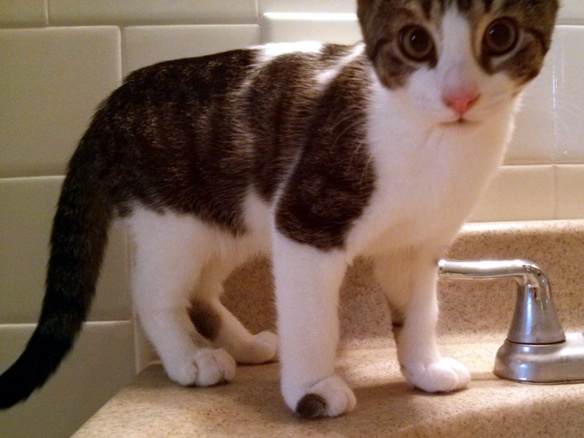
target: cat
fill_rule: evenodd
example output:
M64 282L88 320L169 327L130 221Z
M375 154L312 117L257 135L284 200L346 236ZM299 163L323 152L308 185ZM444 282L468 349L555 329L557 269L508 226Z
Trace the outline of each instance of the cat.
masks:
M427 392L446 392L466 388L471 376L462 364L439 353L435 333L438 311L436 292L437 266L502 162L523 90L538 74L550 45L558 4L556 0L358 0L356 9L364 41L352 46L318 43L274 44L201 57L164 62L132 72L98 109L70 162L53 225L45 296L39 323L22 356L0 378L0 404L3 409L22 401L46 382L72 346L90 307L111 221L126 222L136 251L132 272L132 292L137 313L170 378L183 385L208 386L233 380L237 363L281 362L281 392L288 407L300 417L337 416L351 411L357 402L351 388L333 371L339 334L337 309L340 286L348 266L360 254L372 259L391 311L400 367L408 382ZM278 336L268 331L253 335L221 304L222 283L232 270L259 253L271 255L275 286Z

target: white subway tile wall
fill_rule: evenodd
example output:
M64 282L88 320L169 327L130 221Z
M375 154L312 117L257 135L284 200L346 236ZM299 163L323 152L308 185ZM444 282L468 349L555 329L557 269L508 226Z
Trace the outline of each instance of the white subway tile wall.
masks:
M263 42L270 43L315 40L343 44L353 44L359 41L361 38L360 30L354 13L341 13L327 14L325 20L322 13L287 13L271 12L263 15L261 20L263 36Z
M47 7L46 0L0 0L0 27L27 27L46 26L48 23Z
M259 5L260 15L271 12L310 13L355 13L356 0L297 0L293 1L287 0L259 0Z
M561 164L584 163L584 83L583 79L584 63L584 26L562 26L556 35L553 55L555 87L554 112L555 139L556 138L554 153L556 162Z
M567 23L572 24L584 24L584 2L581 0L560 0L561 6L559 18L560 23L565 24Z
M124 75L139 68L161 61L186 57L199 56L249 46L261 44L261 30L259 24L252 25L187 25L165 26L143 26L127 27L122 30L122 54Z
M103 0L97 1L61 0L49 0L49 25L59 26L92 25L105 25L114 24L125 26L155 24L208 24L257 23L258 8L256 0L180 0L166 1L134 0Z
M568 219L579 219L584 218L584 166L580 165L560 165L556 167L556 192L555 201L556 217Z
M517 165L503 167L473 214L470 221L499 221L502 217L506 220L550 220L555 218L554 209L554 165L540 165L536 166L526 165Z
M554 123L553 100L553 64L551 56L546 59L546 63L541 73L530 85L524 94L520 113L518 114L513 142L506 154L505 163L510 165L535 164L552 164L554 156Z
M53 215L63 177L53 177L11 178L0 179L0 203L2 210L0 217L0 292L0 328L5 324L16 324L35 323L38 318L44 293L45 269L47 262L47 248ZM96 299L88 319L92 321L107 321L128 320L132 319L132 307L127 278L128 260L126 237L120 224L116 224L112 229L110 240L107 250L102 275L98 283Z
M0 29L0 77L2 78L0 108L0 177L19 177L63 174L68 160L96 107L119 83L121 78L120 55L120 30L116 27L98 27L53 28L35 29Z
M12 438L37 437L64 438L68 437L123 386L127 384L135 375L133 330L131 321L88 322L78 339L74 350L64 361L60 370L47 384L42 391L31 397L27 403L16 406L8 412L0 411L0 428L3 437ZM3 325L0 329L0 369L5 370L23 349L32 333L34 326L29 324Z
M263 43L315 39L349 44L361 38L354 13L354 0L176 0L160 2L141 0L102 0L96 3L73 0L0 0L0 215L0 371L4 369L17 357L31 332L41 305L50 226L66 163L97 105L119 84L123 76L137 68L162 60L210 53ZM584 90L582 53L584 49L584 1L564 0L557 33L544 71L526 94L514 139L501 172L472 217L472 221L488 221L584 218ZM123 226L114 227L95 304L76 349L48 386L16 409L0 413L0 429L4 438L27 436L68 437L94 411L152 357L149 346L135 326L129 289L130 251Z

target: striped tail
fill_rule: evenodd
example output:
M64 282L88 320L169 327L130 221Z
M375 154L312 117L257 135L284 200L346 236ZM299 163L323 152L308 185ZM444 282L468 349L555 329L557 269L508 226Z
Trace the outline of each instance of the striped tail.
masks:
M71 160L70 169L64 183L53 224L51 239L51 249L46 282L46 291L38 325L24 351L14 364L0 376L0 409L6 409L25 400L48 380L71 349L82 327L92 302L106 244L113 208L108 205L105 195L100 188L98 167L92 145L96 143L87 134Z

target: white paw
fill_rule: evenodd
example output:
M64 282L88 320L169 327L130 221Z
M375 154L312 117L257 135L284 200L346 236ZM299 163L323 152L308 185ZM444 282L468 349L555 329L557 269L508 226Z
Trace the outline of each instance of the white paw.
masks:
M168 367L166 367L169 377L176 382L184 386L210 386L231 381L235 375L236 364L234 360L225 350L221 349L214 350L208 349L201 349L195 353L191 360L181 366L178 364L172 364Z
M259 364L277 360L278 352L278 339L277 335L269 331L264 331L253 336L250 342L240 347L237 351L233 353L235 359L238 363L251 364Z
M413 385L427 392L449 392L465 388L470 381L470 375L465 366L453 359L449 358L442 358L440 361L426 365L403 367L402 371L407 380Z
M268 331L264 331L254 336L254 343L256 347L257 351L257 356L260 363L270 361L277 360L278 356L278 338L276 334L272 332Z
M356 405L356 399L353 392L342 379L336 376L332 376L321 381L309 388L293 407L296 414L304 418L314 418L326 416L333 417L352 411Z

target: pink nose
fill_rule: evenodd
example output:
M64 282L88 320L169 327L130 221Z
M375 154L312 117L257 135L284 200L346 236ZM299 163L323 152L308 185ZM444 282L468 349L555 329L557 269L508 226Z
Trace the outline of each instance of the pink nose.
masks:
M443 95L443 100L446 105L454 110L457 114L461 116L468 112L474 105L478 100L481 95L477 92L460 92L458 93L452 93Z

